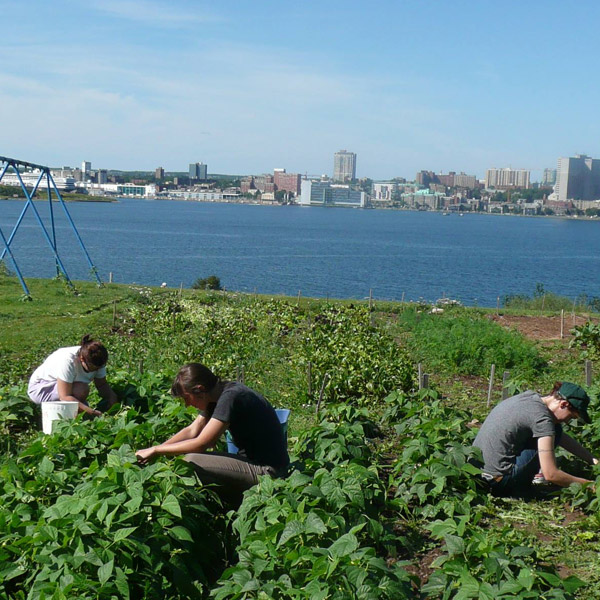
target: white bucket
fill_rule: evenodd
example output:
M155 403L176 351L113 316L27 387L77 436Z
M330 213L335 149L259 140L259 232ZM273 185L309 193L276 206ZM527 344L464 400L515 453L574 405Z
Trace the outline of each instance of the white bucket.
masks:
M76 417L78 410L78 402L62 401L57 401L53 402L41 402L42 418L42 429L45 434L52 434L52 423L57 420L66 419L73 419Z

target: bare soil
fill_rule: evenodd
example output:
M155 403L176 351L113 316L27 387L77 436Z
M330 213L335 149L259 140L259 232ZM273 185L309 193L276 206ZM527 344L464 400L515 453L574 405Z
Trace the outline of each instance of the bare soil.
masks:
M570 332L573 327L583 325L590 319L585 315L565 315L564 319L563 330L564 338L561 338L561 315L549 316L535 316L531 315L525 316L501 315L490 315L489 318L494 321L507 328L511 328L516 330L529 339L538 340L557 340L564 339L569 340L572 336Z

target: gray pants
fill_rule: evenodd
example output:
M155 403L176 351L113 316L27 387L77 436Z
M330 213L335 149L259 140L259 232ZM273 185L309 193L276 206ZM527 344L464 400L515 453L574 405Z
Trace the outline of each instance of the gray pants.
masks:
M242 500L243 492L257 483L259 475L269 475L273 477L278 474L273 467L253 464L236 455L216 452L208 453L194 453L185 455L185 460L193 464L200 481L204 484L216 484L215 490L224 501L238 505Z

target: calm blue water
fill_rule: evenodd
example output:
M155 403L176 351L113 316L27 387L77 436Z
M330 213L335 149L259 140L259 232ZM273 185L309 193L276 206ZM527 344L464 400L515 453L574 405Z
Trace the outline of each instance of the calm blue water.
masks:
M544 218L521 218L486 215L444 216L438 213L290 207L275 207L168 201L123 200L117 203L68 203L68 209L103 280L113 271L114 282L189 287L197 278L217 274L227 289L263 293L323 297L366 298L371 288L376 299L435 300L444 294L470 305L495 306L498 295L523 293L531 295L539 281L546 289L573 298L582 293L600 297L600 221ZM55 275L54 260L30 208L11 246L24 277L51 277ZM71 279L89 279L87 264L60 207L54 203L59 251ZM7 238L25 203L21 201L1 201L0 206L0 227ZM43 218L47 223L47 202L35 202Z

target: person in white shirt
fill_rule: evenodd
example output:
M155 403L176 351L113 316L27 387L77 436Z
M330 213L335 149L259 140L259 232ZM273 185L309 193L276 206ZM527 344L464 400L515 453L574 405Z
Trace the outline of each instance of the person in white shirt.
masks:
M38 404L43 402L58 401L79 402L79 412L85 412L93 416L100 416L101 412L90 407L87 401L90 389L90 383L93 381L101 397L110 407L118 401L117 396L106 380L106 364L108 360L108 353L105 347L99 342L92 339L90 335L85 335L82 339L80 346L60 348L47 357L45 361L35 370L30 379L28 389L28 394L31 400Z

